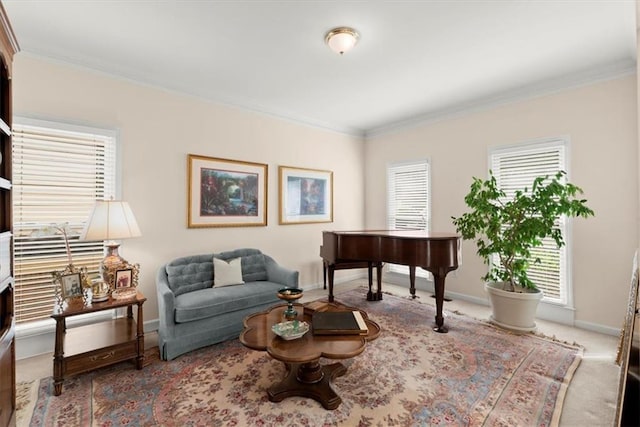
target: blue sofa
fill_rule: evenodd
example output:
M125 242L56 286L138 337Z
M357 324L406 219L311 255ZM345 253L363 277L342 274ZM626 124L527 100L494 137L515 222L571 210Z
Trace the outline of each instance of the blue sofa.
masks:
M277 291L284 287L298 287L298 272L283 267L257 249L239 249L231 251L183 257L174 260L159 268L156 280L159 311L159 327L158 331L160 355L163 360L170 360L189 351L237 337L243 328L243 319L248 315L265 309L277 303L283 303L277 296ZM227 261L241 257L242 284L219 287L213 286L215 275L213 257Z

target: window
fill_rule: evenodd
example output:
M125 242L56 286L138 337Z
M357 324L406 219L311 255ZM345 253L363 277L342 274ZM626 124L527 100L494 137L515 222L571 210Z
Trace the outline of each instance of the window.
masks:
M416 161L389 165L387 169L387 225L389 229L406 230L429 230L430 216L429 181L430 174L429 169L429 164L427 160ZM408 274L409 270L407 266L390 265L389 271ZM428 277L429 273L421 269L416 269L416 275L422 277Z
M563 139L556 139L538 143L534 143L508 147L491 150L489 163L500 189L504 190L508 197L512 197L516 190L526 187L531 188L534 179L539 176L553 175L562 170L567 171L567 142ZM570 245L567 233L567 219L563 216L558 223L567 244L561 249L556 248L555 242L550 238L544 240L543 245L532 250L533 259L540 258L541 263L531 263L529 276L536 286L543 291L544 300L566 305L569 301L567 261Z
M20 323L50 318L55 298L51 272L63 269L68 263L64 236L52 229L43 234L42 230L54 224L65 225L69 231L68 236L74 266L88 268L90 274L96 274L100 262L104 255L103 241L79 241L79 236L95 200L115 197L116 146L115 133L106 131L16 118L13 129L13 188L14 272L16 284L16 321Z

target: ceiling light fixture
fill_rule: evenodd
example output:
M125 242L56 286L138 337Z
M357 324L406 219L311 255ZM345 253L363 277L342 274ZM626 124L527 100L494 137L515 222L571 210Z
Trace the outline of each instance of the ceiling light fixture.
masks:
M352 28L346 27L336 27L325 34L325 42L332 50L341 55L350 50L355 46L359 38L358 32Z

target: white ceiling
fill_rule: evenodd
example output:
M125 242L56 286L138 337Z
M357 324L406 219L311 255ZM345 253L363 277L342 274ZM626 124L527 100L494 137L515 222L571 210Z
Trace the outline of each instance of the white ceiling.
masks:
M365 135L471 108L635 71L636 55L635 0L541 0L321 1L91 0L3 0L22 52L75 64L147 84L346 133ZM336 26L352 26L362 34L359 43L354 50L340 57L324 44L324 33Z

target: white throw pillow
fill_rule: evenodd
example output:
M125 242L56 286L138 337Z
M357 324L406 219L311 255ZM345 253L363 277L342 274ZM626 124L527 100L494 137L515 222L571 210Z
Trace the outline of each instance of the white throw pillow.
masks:
M214 257L213 259L214 267L214 287L220 287L240 284L244 284L241 267L241 258L237 258L233 259L228 262Z

